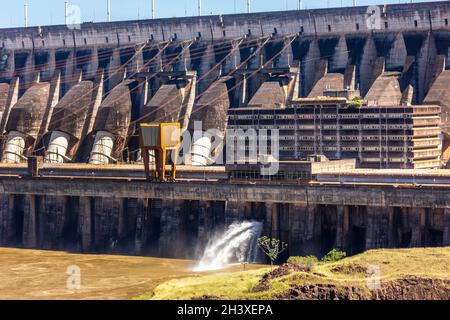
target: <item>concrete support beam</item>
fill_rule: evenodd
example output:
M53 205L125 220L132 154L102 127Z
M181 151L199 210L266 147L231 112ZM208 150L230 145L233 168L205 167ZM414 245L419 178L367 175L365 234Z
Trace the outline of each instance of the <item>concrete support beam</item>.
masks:
M227 56L225 60L222 64L222 68L221 73L222 75L226 75L237 68L240 64L241 63L241 59L239 51L239 46L241 42L241 40L237 40L239 41L232 41L231 44L231 51L230 49L231 54ZM222 51L223 47L222 46L218 46L216 50L217 51Z
M0 71L0 78L9 79L13 78L15 75L15 51L13 50L9 50L3 49L1 52L3 57L4 54L8 55L8 59L5 67L4 70Z
M443 242L443 246L450 246L450 209L445 209L444 212L444 223Z
M309 43L309 47L308 52L305 56L301 66L302 78L301 82L303 85L301 89L301 93L303 97L308 96L315 84L323 75L318 73L317 67L320 60L320 52L318 42L316 38Z
M47 63L43 66L38 66L41 71L41 78L45 81L49 81L53 77L56 67L55 52L54 48L47 51L48 57Z
M199 201L198 216L198 240L197 253L199 256L203 253L204 249L208 243L209 240L215 230L214 219L214 215L219 214L218 212L213 212L212 207L212 203L209 201Z
M150 214L151 214L149 205L150 201L154 201L156 200L144 199L136 199L136 213L135 211L136 217L136 231L134 241L134 250L135 254L141 254L144 249L144 245L146 244L149 237L149 233L148 231L150 220Z
M88 110L87 116L85 121L80 139L82 142L88 134L92 132L96 118L98 110L102 102L103 97L104 81L104 70L98 70L96 77L93 84L94 86L92 93L91 103Z
M32 52L29 52L27 56L25 64L22 70L16 70L18 75L20 75L21 79L20 84L20 89L26 91L32 84L36 82L36 78L34 59Z
M348 240L349 232L349 210L348 206L337 206L337 220L336 237L335 244L336 248L340 248L341 250L346 251L348 247L349 243L349 238Z
M80 210L79 215L79 228L81 236L81 249L86 252L92 249L92 245L94 236L93 232L94 232L93 224L92 199L91 197L79 197L79 206Z
M334 53L330 61L329 66L329 72L341 72L346 69L349 59L349 51L347 45L346 38L345 36L341 36L334 50Z
M407 54L407 50L403 35L403 33L398 33L395 38L390 49L386 58L386 71L401 71L405 65Z
M58 69L55 73L52 78L49 93L48 102L43 116L42 121L37 139L36 139L34 147L38 146L41 139L48 130L53 113L54 107L58 104L60 92L61 84L61 73Z
M6 132L5 131L6 126L8 122L9 117L12 107L17 103L19 94L19 77L14 77L11 81L9 86L9 90L7 100L5 106L0 123L0 135L1 135Z
M374 80L374 76L373 71L378 55L377 54L377 50L372 36L369 36L366 40L361 61L359 71L360 69L360 87L361 95L365 96L369 90Z
M15 234L14 213L14 195L10 194L9 195L5 194L1 194L0 197L0 245L5 246L12 243Z
M392 210L392 208L386 207L367 207L366 230L366 250L384 248L389 246L390 225L390 213Z
M437 58L437 50L435 40L435 38L432 33L429 33L421 48L419 53L417 57L418 77L418 84L417 99L419 103L422 103L431 86L435 80L442 70L436 66Z
M210 43L206 43L208 44L204 44L204 50L202 55L200 57L197 51L196 56L192 58L192 63L199 63L199 67L197 69L198 78L202 80L198 82L198 94L202 93L219 77L221 70L221 66L217 66L216 63L214 46ZM194 61L199 59L201 61Z
M421 208L411 208L407 211L410 217L410 224L412 232L411 239L411 247L422 247L424 244L424 232L426 220L425 213L425 209Z
M186 239L186 235L184 221L188 213L184 211L184 201L174 200L162 200L161 212L160 229L159 254L164 256L181 258L187 256L185 251L187 246Z
M120 49L114 49L108 69L108 75L109 79L108 82L107 90L110 91L118 84L124 79L124 70L121 66L120 55Z
M37 238L38 233L37 218L38 213L36 205L36 196L32 195L26 195L25 198L24 209L23 234L22 238L24 248L37 248L38 245Z

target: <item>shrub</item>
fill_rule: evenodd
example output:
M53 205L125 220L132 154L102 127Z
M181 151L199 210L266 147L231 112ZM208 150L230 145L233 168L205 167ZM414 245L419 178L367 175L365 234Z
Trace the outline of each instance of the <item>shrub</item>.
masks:
M322 258L322 261L325 262L330 263L335 262L341 260L346 257L346 253L342 251L335 249L333 249Z
M311 271L313 266L319 262L316 256L303 256L305 257L297 256L293 256L289 258L287 262L293 264L297 265L306 269L308 272Z

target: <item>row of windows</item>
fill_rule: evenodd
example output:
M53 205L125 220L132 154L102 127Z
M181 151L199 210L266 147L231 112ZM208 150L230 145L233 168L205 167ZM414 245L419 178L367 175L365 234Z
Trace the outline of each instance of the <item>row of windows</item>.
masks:
M288 172L280 171L275 175L262 176L260 170L237 170L231 172L232 178L239 179L251 179L274 180L311 180L311 173L303 171L293 172Z
M362 113L360 114L319 114L297 115L293 114L285 115L256 115L252 114L242 115L229 115L229 120L255 120L253 121L261 120L265 120L282 119L286 120L303 119L334 119L338 118L343 119L376 119L380 118L385 119L385 118L392 119L396 119L411 118L415 115L406 113L394 114L370 114Z

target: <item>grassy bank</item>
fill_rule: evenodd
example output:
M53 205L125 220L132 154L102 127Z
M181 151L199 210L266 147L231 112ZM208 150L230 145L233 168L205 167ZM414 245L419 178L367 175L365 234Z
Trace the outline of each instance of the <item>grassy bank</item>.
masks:
M450 297L450 248L423 248L413 249L373 250L332 263L315 263L308 271L302 266L294 264L286 264L273 270L267 269L255 270L230 274L220 274L205 276L200 276L172 280L159 285L154 291L141 295L138 299L174 300L181 299L441 299ZM377 274L379 272L379 278L372 278L370 272ZM369 289L371 283L376 286L374 290Z

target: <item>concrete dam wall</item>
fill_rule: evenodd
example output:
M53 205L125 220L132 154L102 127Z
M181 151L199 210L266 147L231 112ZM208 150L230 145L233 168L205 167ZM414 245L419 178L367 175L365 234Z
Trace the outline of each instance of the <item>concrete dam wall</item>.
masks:
M304 114L304 119L313 119L314 135L319 126L316 122L316 110L322 110L321 100L350 92L384 115L389 108L409 108L413 118L422 109L436 110L406 123L406 114L397 115L392 122L369 119L365 127L378 126L371 145L350 146L349 141L362 141L363 131L350 133L346 143L337 142L338 148L348 148L357 157L362 155L362 148L372 148L376 167L380 158L391 158L383 148L400 153L420 153L424 168L430 159L441 167L441 144L448 147L442 154L450 153L450 100L448 89L450 82L450 3L446 1L409 4L198 17L102 23L84 23L79 26L46 26L0 30L0 148L2 172L0 176L0 245L91 252L148 254L189 259L198 255L212 234L236 220L264 220L264 233L288 242L290 255L321 254L336 246L354 254L369 248L450 245L450 213L446 189L424 193L413 188L405 190L372 188L364 191L333 189L313 190L305 186L262 186L232 184L226 179L208 183L152 184L135 180L136 171L121 169L119 180L98 178L98 173L105 166L142 164L137 128L141 122L180 122L183 131L193 132L196 121L201 121L204 130L217 129L222 139L228 127L229 113L232 109L288 110L301 99L313 101L313 116ZM30 177L17 171L33 156L42 156L46 164L72 166L72 174L56 177ZM218 153L212 141L193 140L191 165L215 168L214 158ZM80 170L92 170L92 179L75 179ZM340 99L344 107L332 106L335 110L347 108L350 101ZM389 147L380 145L390 137L396 140ZM295 147L293 140L285 139L289 150ZM373 24L368 23L372 14L378 14ZM329 129L342 125L324 123ZM198 173L196 180L207 180ZM333 139L327 147L335 148ZM351 128L354 124L341 122Z
M421 189L396 189L392 187L330 187L280 186L275 193L273 185L262 186L237 185L229 183L179 183L162 185L140 181L66 179L56 178L31 179L23 177L19 182L13 178L3 178L0 208L0 245L88 252L143 254L180 258L197 258L210 237L235 221L255 220L264 222L263 234L281 239L290 245L287 254L293 255L324 254L333 248L340 248L352 254L375 248L442 246L450 246L450 203L448 199L448 189L425 190Z

